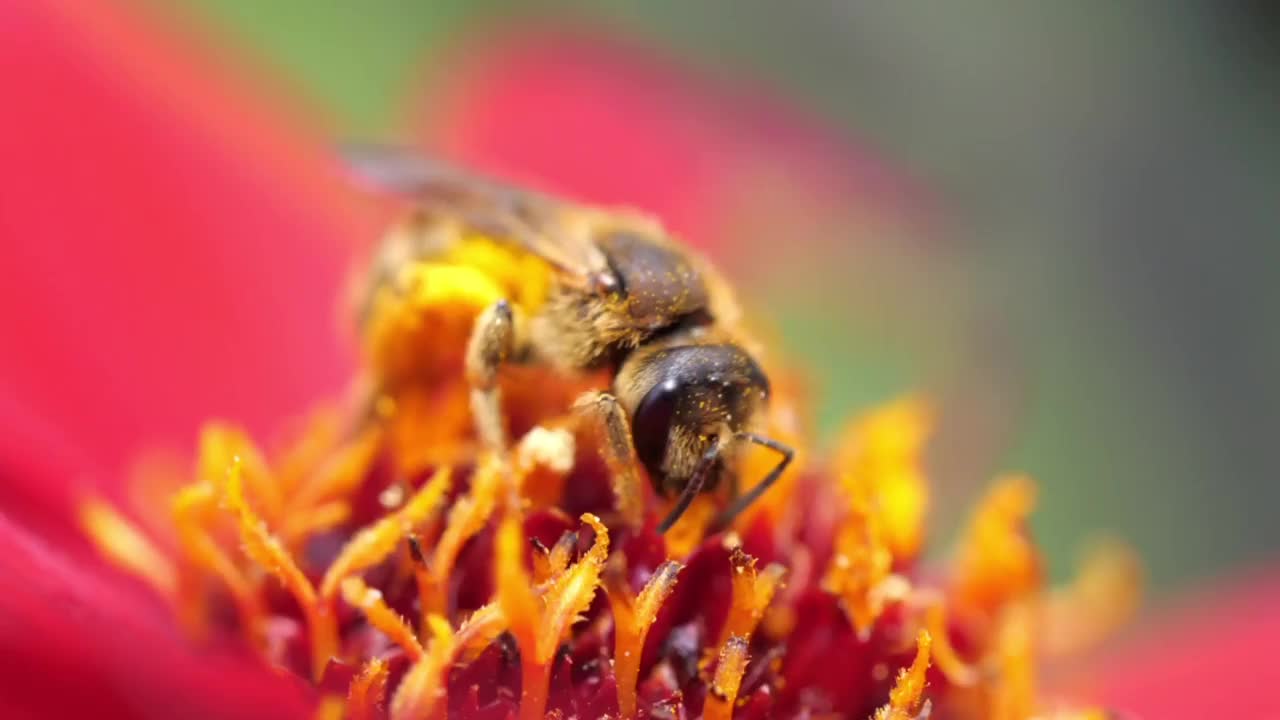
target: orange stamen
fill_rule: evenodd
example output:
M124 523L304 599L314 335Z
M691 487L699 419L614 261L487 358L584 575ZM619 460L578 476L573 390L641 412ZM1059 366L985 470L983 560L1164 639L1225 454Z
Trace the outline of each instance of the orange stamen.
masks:
M118 513L109 505L99 500L91 499L83 502L79 508L79 521L82 528L105 559L120 569L144 581L165 598L175 598L177 587L177 574L172 562L130 521Z
M386 699L389 665L384 659L374 658L366 662L357 676L351 680L348 692L346 707L348 720L376 720L381 717Z
M642 654L647 634L662 604L674 588L682 565L673 561L665 562L655 570L653 575L638 595L632 593L626 577L625 566L620 562L611 565L604 578L604 586L610 602L615 626L614 672L622 718L634 718L637 712L637 684Z
M324 695L317 706L313 716L314 720L343 720L346 715L345 707L346 703L342 697L334 695Z
M292 545L312 535L330 530L343 524L352 515L349 503L344 500L333 500L305 510L293 511L284 518L280 534L287 544Z
M1036 627L1035 612L1029 604L1023 603L1008 607L1000 621L996 639L996 661L997 673L992 691L991 706L988 716L993 720L1020 720L1033 716L1036 709L1036 663L1033 636Z
M403 649L412 662L423 658L424 652L413 630L401 616L387 606L380 591L370 588L359 577L348 577L341 582L341 590L343 598L347 604L360 609L370 624Z
M437 614L427 617L426 625L431 637L425 655L412 666L400 684L392 701L390 716L391 720L426 720L443 714L447 692L446 681L448 669L453 658L455 647L455 636L448 622Z
M883 590L890 579L893 557L883 533L879 513L874 510L865 488L856 488L850 500L849 512L842 522L837 534L834 554L822 583L823 589L839 598L841 606L859 636L865 640L869 636L873 626L883 612L888 598Z
M925 627L931 639L930 643L934 663L951 684L963 687L972 686L978 682L978 670L963 659L950 642L946 605L940 596L932 596L923 600L926 606L924 612Z
M890 693L888 704L875 711L874 720L915 720L921 712L926 681L926 674L930 663L931 637L928 631L922 629L918 634L916 655L910 667L901 670Z
M479 608L469 616L459 629L457 635L458 658L465 663L473 660L508 628L507 618L499 604L491 603Z
M319 680L330 658L336 654L338 647L336 620L328 603L321 603L313 587L279 539L272 535L266 524L249 505L243 496L240 461L236 456L226 472L225 494L229 508L239 516L240 537L246 554L280 581L293 596L307 618L311 640L313 678Z
M740 547L735 547L730 555L732 590L732 599L727 619L721 630L719 645L724 646L732 635L749 641L785 575L785 570L780 564L770 563L761 574L756 571L756 559L742 551Z
M704 720L730 720L748 659L748 643L745 638L731 635L721 648L714 676L708 687L703 716Z
M307 508L329 499L345 497L356 491L367 476L368 471L382 445L383 435L380 427L374 426L362 432L345 446L341 446L329 456L318 460L299 481L298 487L288 498L288 507L292 510Z
M453 571L457 556L467 541L484 528L493 512L501 482L500 462L496 457L488 456L475 471L468 496L457 500L449 511L443 531L435 547L426 571L426 594L422 596L423 614L444 614L448 611L447 598L448 580Z
M244 430L223 422L209 422L202 427L199 435L197 457L197 478L216 488L222 483L228 468L235 464L240 466L241 483L258 506L263 518L274 523L279 518L283 507L282 495L264 456Z
M551 664L556 648L573 623L577 622L592 600L608 553L609 540L607 530L595 515L585 514L580 518L595 531L595 540L592 547L578 562L553 579L541 598L537 597L523 560L525 543L518 516L510 511L500 524L496 545L495 580L498 590L498 605L508 619L511 631L521 649L522 679L521 718L525 720L541 719L545 708Z
M1059 657L1084 653L1097 646L1134 615L1141 601L1144 569L1135 551L1127 545L1116 540L1103 540L1098 542L1084 555L1073 581L1065 587L1054 589L1046 600L1045 625L1042 634L1046 655Z
M171 510L181 553L191 566L201 572L217 578L227 590L237 611L243 631L251 645L260 647L263 612L255 586L217 542L205 527L206 518L215 505L214 489L207 484L200 483L183 487L173 498Z
M398 510L380 519L357 533L345 546L327 570L320 585L320 595L326 599L334 597L342 580L351 575L379 563L391 554L410 531L426 520L443 501L451 483L451 470L443 467Z
M1041 582L1041 565L1039 556L1026 531L1026 522L1034 506L1036 493L1034 483L1026 476L1009 476L997 480L973 515L961 543L955 566L955 591L957 600L967 610L988 614L995 613L1007 603L1025 596L1039 587Z

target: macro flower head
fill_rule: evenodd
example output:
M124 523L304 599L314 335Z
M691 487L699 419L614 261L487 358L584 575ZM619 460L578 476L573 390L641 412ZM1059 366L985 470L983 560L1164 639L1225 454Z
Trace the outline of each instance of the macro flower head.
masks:
M131 270L112 253L70 270L60 305L37 280L5 274L52 309L29 329L31 356L7 360L26 386L5 387L0 410L14 429L4 440L5 506L0 528L14 589L3 596L5 657L22 658L0 696L11 717L119 716L386 718L625 717L1102 718L1090 699L1044 690L1039 672L1046 661L1087 649L1126 619L1136 601L1137 561L1119 545L1104 545L1084 563L1076 582L1051 588L1026 524L1035 504L1035 482L1018 474L994 479L955 543L935 562L922 557L930 541L930 489L923 457L934 408L914 395L856 414L829 452L811 442L801 373L772 360L768 430L799 451L782 478L726 528L713 527L729 488L699 497L669 532L655 531L670 503L602 457L602 436L573 407L603 380L532 367L505 368L499 379L508 450L490 452L476 435L463 354L476 317L498 297L536 297L539 273L501 250L409 265L404 293L374 297L368 322L343 336L327 310L340 301L341 262L315 244L369 243L387 232L386 213L350 200L323 150L277 136L277 119L223 117L178 65L120 86L97 77L107 61L161 66L168 47L108 11L84 15L54 8L4 10L48 43L4 50L69 90L52 116L80 116L106 94L114 111L87 132L35 133L45 115L31 110L10 120L22 136L79 143L90 177L155 113L152 103L187 120L156 140L191 153L133 166L151 204L109 185L115 201L154 213L56 214L44 175L28 186L11 225L38 237L49 225L80 239L102 231L120 242L114 254L161 252L187 275L156 279L139 272L140 297L121 290ZM122 348L111 336L130 332L129 362L102 358L122 387L93 388L74 362L48 367L62 332L77 350ZM201 416L190 454L150 453L129 427L188 427ZM165 297L168 282L210 298L190 315L151 306L146 295ZM134 468L121 483L94 482L95 464L129 458ZM190 198L154 179L175 172L214 193ZM760 478L775 460L764 451L745 456L740 473ZM369 398L367 379L391 372L406 380ZM217 250L173 250L174 238L208 238ZM86 312L102 323L71 333L71 318ZM243 403L216 396L229 387L245 394ZM104 408L75 423L89 400ZM712 227L688 210L687 228ZM42 407L44 420L25 417L25 406ZM97 266L121 273L104 281Z

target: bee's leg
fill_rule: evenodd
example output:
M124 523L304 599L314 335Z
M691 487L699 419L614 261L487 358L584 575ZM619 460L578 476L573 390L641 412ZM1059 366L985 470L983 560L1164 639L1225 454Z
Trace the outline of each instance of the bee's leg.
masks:
M483 444L490 449L502 451L508 446L501 407L500 389L497 382L499 368L513 353L515 342L512 307L506 299L496 302L477 317L466 351L466 378L471 387L471 405L477 432Z
M692 474L682 490L675 503L664 519L657 525L657 533L663 534L673 526L689 507L693 500L703 489L707 475L724 443L716 441L706 450L696 465Z
M721 513L712 527L717 529L728 526L739 514L757 500L782 474L794 458L794 449L780 442L754 433L738 433L734 439L752 442L775 451L780 455L779 461L762 480L743 495L736 497L725 510ZM736 495L737 483L733 487Z
M632 439L630 424L616 397L606 392L589 392L578 398L574 405L576 411L590 417L600 430L603 441L602 453L611 472L613 489L619 512L627 526L638 529L643 519L644 493L639 465Z

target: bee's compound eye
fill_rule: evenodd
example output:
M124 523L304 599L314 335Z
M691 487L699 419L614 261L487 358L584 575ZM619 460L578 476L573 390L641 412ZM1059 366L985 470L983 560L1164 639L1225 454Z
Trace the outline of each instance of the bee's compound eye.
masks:
M666 452L671 426L675 418L680 391L680 386L676 380L669 379L656 385L646 394L637 407L633 417L632 432L637 456L653 477L660 475Z

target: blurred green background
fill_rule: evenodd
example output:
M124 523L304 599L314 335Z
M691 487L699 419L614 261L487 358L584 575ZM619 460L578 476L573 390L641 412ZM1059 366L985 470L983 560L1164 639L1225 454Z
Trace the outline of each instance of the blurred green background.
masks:
M821 426L828 437L849 412L919 387L941 398L943 420L933 459L942 525L949 528L996 469L1027 469L1042 481L1037 528L1058 578L1068 573L1076 547L1096 530L1113 529L1139 546L1157 591L1168 591L1272 557L1280 536L1273 514L1280 497L1280 379L1278 208L1276 14L1266 5L1175 2L1081 3L774 2L750 0L542 3L382 0L354 3L307 0L187 0L195 17L279 72L351 135L404 135L406 114L450 68L432 63L458 42L530 23L584 22L639 43L700 77L744 79L820 116L927 191L939 209L926 242L812 243L783 264L751 260L758 247L725 261L758 308L775 319L790 355L817 370Z

